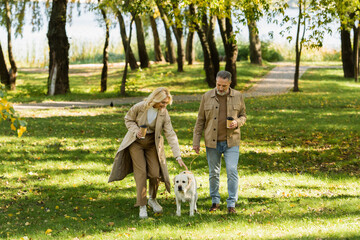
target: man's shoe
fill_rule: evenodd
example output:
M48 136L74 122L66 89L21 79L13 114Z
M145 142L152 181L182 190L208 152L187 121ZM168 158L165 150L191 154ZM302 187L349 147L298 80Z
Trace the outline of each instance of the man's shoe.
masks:
M220 204L213 203L209 210L210 212L214 212L218 210L220 210Z
M156 199L149 198L148 203L148 205L152 208L153 208L154 213L162 213L163 209L159 203L158 203Z
M228 214L236 214L236 210L235 207L228 207Z
M140 208L139 216L142 220L143 219L148 217L147 212L147 210L146 205L138 207Z

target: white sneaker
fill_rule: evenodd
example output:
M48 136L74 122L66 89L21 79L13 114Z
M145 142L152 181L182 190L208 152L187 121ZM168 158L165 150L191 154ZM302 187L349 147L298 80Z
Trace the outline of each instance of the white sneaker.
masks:
M157 213L162 213L163 209L159 203L158 203L156 199L149 198L148 203L149 206L152 207L154 212Z
M139 216L142 220L143 219L148 217L147 213L147 209L146 205L138 207L140 208Z

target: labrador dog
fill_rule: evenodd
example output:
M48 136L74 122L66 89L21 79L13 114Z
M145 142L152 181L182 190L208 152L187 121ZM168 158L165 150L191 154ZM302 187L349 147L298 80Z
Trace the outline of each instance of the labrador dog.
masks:
M194 216L194 211L197 211L197 205L196 205L198 197L197 192L197 185L196 180L193 174L189 171L184 171L174 177L174 193L175 191L177 209L176 214L177 216L181 216L181 202L189 202L190 204L190 216Z

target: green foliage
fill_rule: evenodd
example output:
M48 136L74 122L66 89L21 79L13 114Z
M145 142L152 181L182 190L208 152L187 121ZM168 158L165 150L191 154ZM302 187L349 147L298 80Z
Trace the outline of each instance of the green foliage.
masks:
M244 44L240 44L238 47L238 52L237 61L248 61L250 53L249 52L249 45Z
M242 127L242 138L239 163L239 198L236 215L230 217L226 212L227 187L225 164L222 165L220 190L222 201L222 210L214 213L207 212L211 202L209 195L207 160L203 144L199 157L189 149L192 143L192 131L197 115L199 102L180 102L168 107L174 128L177 132L185 163L191 166L198 183L198 213L192 218L188 216L189 206L184 202L181 217L176 216L175 195L165 192L164 183L160 184L158 199L164 210L163 215L156 215L149 209L149 219L143 220L138 219L138 208L134 208L135 198L135 185L132 174L120 182L108 184L107 180L117 148L126 131L123 119L130 106L105 108L23 111L23 115L29 123L29 129L21 139L10 135L7 126L0 125L0 186L1 198L0 239L150 239L351 239L357 239L359 235L360 184L357 177L360 173L360 161L359 86L342 78L342 69L310 69L302 78L302 92L285 94L280 96L246 99L248 119L246 125ZM173 158L170 147L166 145L169 172L171 179L182 170Z
M280 52L277 49L273 48L272 43L270 42L261 42L262 59L266 61L271 62L283 61L285 59L284 58ZM238 54L237 61L248 61L249 57L249 46L248 44L240 43L238 46Z
M272 47L272 43L270 42L263 42L265 41L261 42L261 46L262 56L263 60L270 62L274 62L283 61L284 59L284 58L279 51L278 51Z
M12 104L7 101L7 94L4 86L0 84L0 124L4 121L8 121L11 123L10 126L11 129L17 132L18 137L21 137L22 135L26 130L26 128L27 122L21 119L17 113L15 111L12 105Z

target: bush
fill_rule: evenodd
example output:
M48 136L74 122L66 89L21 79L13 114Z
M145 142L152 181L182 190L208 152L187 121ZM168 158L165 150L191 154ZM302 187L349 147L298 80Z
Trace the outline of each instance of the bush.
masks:
M283 61L284 59L280 52L279 52L271 46L271 43L267 41L268 42L261 42L262 59L269 62Z
M237 61L243 61L243 60L247 61L249 58L249 45L246 45L242 43L242 44L238 46L238 52Z
M341 52L339 51L333 51L331 52L325 52L323 56L323 60L326 61L340 61L341 59Z

